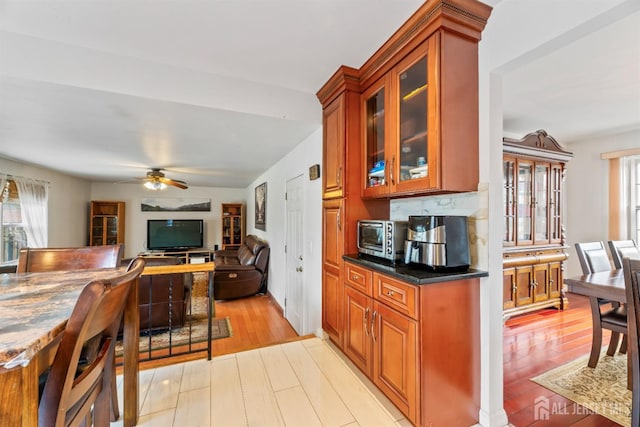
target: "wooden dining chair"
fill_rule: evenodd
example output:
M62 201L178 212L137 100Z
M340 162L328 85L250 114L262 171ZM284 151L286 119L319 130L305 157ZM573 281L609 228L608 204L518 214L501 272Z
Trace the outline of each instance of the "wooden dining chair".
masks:
M99 268L112 268L118 266L122 256L123 244L112 245L57 248L23 248L20 250L16 272L18 273L33 272L42 272Z
M631 371L632 395L632 405L631 426L640 426L640 290L639 286L640 280L640 259L625 258L622 259L622 264L625 280L625 286L628 310L628 336L629 368Z
M596 367L600 356L602 341L602 329L611 330L611 336L607 354L613 356L618 348L621 334L623 337L619 352L626 353L627 349L627 319L626 306L618 302L595 298L590 298L592 317L592 346L588 366L592 368ZM576 251L584 274L588 274L612 270L608 255L603 241L594 242L575 243Z
M114 268L119 266L122 257L123 247L121 243L116 245L55 248L22 248L19 253L18 264L16 271L17 273L63 271L68 270L78 270L98 268ZM112 421L116 421L119 417L119 408L117 400L112 401ZM112 380L112 388L115 394L116 386L116 378L114 373Z
M640 258L640 249L636 244L635 240L609 240L608 243L615 269L619 269L622 268L622 259L626 257L633 258Z
M90 281L83 289L68 320L44 387L40 401L38 418L40 427L60 427L83 425L108 426L110 419L110 402L115 399L110 383L113 376L115 344L126 301L136 281L144 269L144 259L136 258L131 263L126 272L115 276L111 279ZM81 355L85 353L89 341L95 350L88 360L81 361Z

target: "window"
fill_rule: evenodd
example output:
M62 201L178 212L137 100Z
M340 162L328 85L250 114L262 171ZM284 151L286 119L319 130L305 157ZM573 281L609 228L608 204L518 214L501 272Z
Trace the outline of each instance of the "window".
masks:
M27 178L0 174L0 264L16 260L22 247L28 246L38 248L47 247L48 239L48 183Z
M627 221L626 220L628 238L640 243L640 155L625 157L624 168L623 188L625 188L624 200L624 204Z
M23 223L20 202L15 180L8 179L3 187L2 196L0 199L0 217L2 220L0 224L0 233L2 244L0 247L0 264L8 262L17 259L21 248L27 246L27 238Z

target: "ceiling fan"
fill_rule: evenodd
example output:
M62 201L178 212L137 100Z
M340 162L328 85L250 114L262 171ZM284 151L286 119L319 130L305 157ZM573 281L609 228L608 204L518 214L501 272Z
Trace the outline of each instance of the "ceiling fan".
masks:
M152 168L147 174L145 178L142 178L145 187L152 190L162 190L169 186L173 186L182 189L187 189L188 187L184 181L170 179L165 177L165 175L160 168Z

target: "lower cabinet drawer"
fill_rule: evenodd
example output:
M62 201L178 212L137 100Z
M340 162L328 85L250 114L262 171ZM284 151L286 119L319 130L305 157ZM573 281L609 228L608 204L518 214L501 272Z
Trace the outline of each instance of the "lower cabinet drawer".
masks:
M347 284L360 291L366 295L371 296L372 294L372 271L366 268L356 265L344 262L346 274L345 280Z
M417 287L378 273L373 273L374 289L374 298L386 304L392 308L414 319L418 319L418 306L419 300L417 297L418 291Z

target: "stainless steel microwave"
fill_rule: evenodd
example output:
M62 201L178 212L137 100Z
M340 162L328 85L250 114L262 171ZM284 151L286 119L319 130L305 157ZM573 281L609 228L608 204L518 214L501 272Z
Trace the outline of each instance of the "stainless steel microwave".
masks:
M359 253L373 256L385 259L394 262L403 259L404 249L404 242L407 236L407 231L408 221L370 220L359 220L357 231L357 245Z

